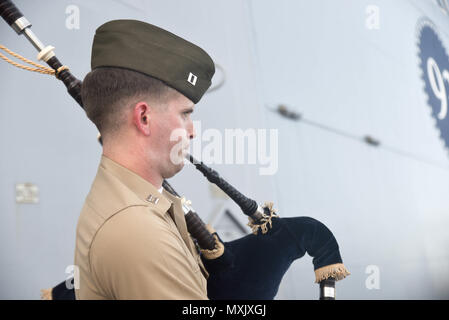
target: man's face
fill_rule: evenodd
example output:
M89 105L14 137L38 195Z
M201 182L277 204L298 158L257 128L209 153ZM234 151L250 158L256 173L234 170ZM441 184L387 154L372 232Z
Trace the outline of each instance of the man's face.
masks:
M150 128L150 137L152 150L156 150L158 157L157 161L159 170L163 178L169 178L173 176L182 169L184 164L183 160L186 153L188 151L190 139L193 139L195 134L191 114L194 109L194 103L183 95L178 93L167 102L167 106L153 112Z

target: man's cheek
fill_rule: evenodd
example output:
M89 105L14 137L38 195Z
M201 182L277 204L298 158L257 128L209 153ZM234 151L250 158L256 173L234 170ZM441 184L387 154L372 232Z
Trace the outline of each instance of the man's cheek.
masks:
M173 164L178 165L184 162L184 159L185 153L189 145L189 142L187 138L186 131L186 130L179 128L174 130L173 131L170 136L170 143L171 147L170 154L170 159Z

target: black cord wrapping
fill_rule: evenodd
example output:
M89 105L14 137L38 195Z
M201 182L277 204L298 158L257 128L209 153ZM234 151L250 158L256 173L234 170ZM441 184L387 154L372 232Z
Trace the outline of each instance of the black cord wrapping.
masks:
M57 78L63 82L67 89L69 93L77 102L82 108L83 106L81 95L81 88L82 82L76 78L67 70L62 70L57 77ZM47 64L56 71L62 66L61 62L54 56L47 61Z
M0 15L10 26L18 19L22 17L23 17L23 15L11 1L7 0L0 0Z

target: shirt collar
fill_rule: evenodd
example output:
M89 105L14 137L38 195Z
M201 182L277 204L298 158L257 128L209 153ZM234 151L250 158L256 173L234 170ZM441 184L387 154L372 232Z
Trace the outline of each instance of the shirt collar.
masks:
M164 193L162 193L152 184L137 174L102 154L100 165L103 169L110 173L120 180L124 185L134 193L143 201L148 205L153 207L164 214L171 207L172 203L171 199L167 198Z

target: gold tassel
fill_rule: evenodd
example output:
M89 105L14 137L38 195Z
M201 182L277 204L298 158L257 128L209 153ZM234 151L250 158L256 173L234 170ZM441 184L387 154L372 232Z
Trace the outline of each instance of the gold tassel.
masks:
M50 289L41 289L41 300L53 300L52 297L52 288L48 288Z
M254 223L254 221L250 216L249 218L249 222L247 225L252 228L252 233L256 235L257 235L259 229L261 229L262 233L263 234L267 234L268 230L272 228L272 218L278 218L278 215L275 214L276 210L273 209L273 203L271 202L266 202L263 207L264 208L268 208L270 215L263 214L263 218L260 221L264 223L258 224ZM269 229L268 227L269 224Z
M216 259L223 255L224 251L224 247L223 243L219 240L215 229L207 223L206 227L211 234L213 234L213 236L215 240L215 248L211 250L205 249L201 249L201 253L203 254L206 259L211 260Z
M315 271L316 279L315 283L319 283L323 280L333 277L336 281L343 279L347 276L351 274L350 273L342 263L336 263L338 264L334 264L326 266L325 266L316 270Z

